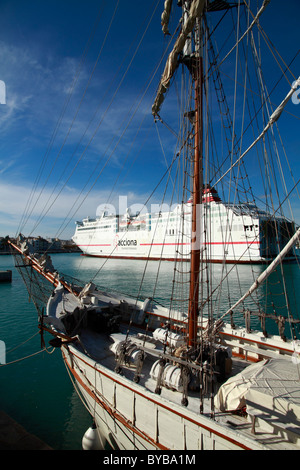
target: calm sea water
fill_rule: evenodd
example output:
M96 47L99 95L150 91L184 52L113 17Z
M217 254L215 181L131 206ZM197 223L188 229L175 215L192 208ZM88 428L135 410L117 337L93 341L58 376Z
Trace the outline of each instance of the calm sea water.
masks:
M59 351L55 350L51 355L45 352L35 355L40 349L40 337L37 333L37 315L33 304L28 301L28 294L21 278L15 269L13 258L9 255L0 257L0 270L12 269L13 273L12 284L0 284L0 340L4 341L6 346L6 363L15 362L0 368L0 385L1 403L0 408L21 424L30 432L38 436L54 449L63 450L74 450L81 449L81 440L84 433L91 424L91 418L74 390ZM144 277L144 262L124 260L117 260L105 264L102 259L82 257L78 254L55 254L51 256L55 267L62 272L87 282L97 273L94 283L126 293L139 294L140 279ZM148 295L156 285L155 297L163 302L172 290L173 263L162 262L159 280L156 276L158 262L150 262L145 277L145 282L141 294ZM231 295L249 287L253 274L258 275L263 268L259 266L242 266L242 276L238 279L233 272L229 277L228 282ZM300 287L299 267L293 264L285 266L288 287L292 293L291 300L296 317L300 308L299 295L293 294L294 285ZM279 291L279 280L275 275L267 286L277 295ZM214 265L213 270L212 282L217 284L222 269L221 265ZM31 355L28 359L18 360Z

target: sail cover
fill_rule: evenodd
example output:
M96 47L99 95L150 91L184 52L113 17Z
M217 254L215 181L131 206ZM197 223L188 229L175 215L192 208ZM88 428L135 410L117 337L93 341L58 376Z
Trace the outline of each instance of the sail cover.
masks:
M166 35L169 34L168 25L171 12L172 4L172 0L165 0L164 9L164 10L161 17L161 21L163 33Z
M239 374L231 378L221 386L215 400L215 406L221 411L237 410L245 406L248 414L267 421L269 416L275 416L278 423L289 426L291 430L300 426L300 394L298 365L290 360L275 358L276 359L265 360L247 367L246 369Z
M175 72L178 66L178 56L183 49L186 41L189 35L193 29L196 19L200 17L204 9L205 4L205 0L193 0L189 12L189 16L187 20L183 26L181 33L177 39L173 49L169 55L164 71L162 75L158 89L157 95L154 103L152 107L152 114L156 117L158 114L164 99L164 95L169 87L171 79Z

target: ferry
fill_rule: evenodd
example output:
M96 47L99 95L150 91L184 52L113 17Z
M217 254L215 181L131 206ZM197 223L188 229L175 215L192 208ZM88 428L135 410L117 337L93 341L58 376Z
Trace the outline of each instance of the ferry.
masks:
M138 259L161 259L171 261L180 258L189 262L191 249L191 232L192 228L191 211L192 200L177 205L172 211L138 214L133 215L128 208L125 215L108 214L105 210L98 218L87 218L76 222L76 230L72 240L86 256ZM254 204L247 203L237 204L223 203L214 188L206 188L203 192L202 205L199 205L199 211L203 211L204 217L199 216L203 221L198 231L195 243L198 243L206 261L220 263L225 262L252 263L261 263L274 258L286 243L295 230L294 224L282 217L272 218L268 212L260 209Z

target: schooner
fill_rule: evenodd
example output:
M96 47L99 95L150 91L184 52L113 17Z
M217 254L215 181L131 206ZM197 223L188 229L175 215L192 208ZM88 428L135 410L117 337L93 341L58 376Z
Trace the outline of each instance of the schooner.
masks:
M93 436L93 447L126 450L275 449L299 449L300 423L299 366L300 343L297 338L298 320L285 291L287 315L278 314L273 303L267 308L267 295L255 297L279 266L285 288L283 263L290 253L294 253L299 242L300 230L292 220L282 218L282 224L287 223L288 238L277 240L278 252L240 297L229 296L229 303L223 304L221 293L228 287L226 282L229 272L224 269L221 282L216 287L212 286L208 251L212 215L209 204L202 199L205 191L227 185L245 193L245 183L244 164L252 150L262 146L263 159L267 160L267 142L287 104L300 84L300 78L296 78L268 117L260 109L255 113L263 115L263 125L250 144L239 141L233 128L227 155L222 163L209 160L214 152L211 128L214 115L209 113L211 105L209 94L214 83L220 107L218 118L229 123L230 115L221 80L220 63L247 45L254 55L258 81L262 80L261 59L255 43L254 31L263 34L259 19L267 10L270 0L264 0L254 14L250 8L250 1L200 0L183 0L178 3L182 12L178 37L168 57L151 111L157 124L164 125L163 109L166 96L177 72L182 67L189 75L183 79L189 86L181 108L180 143L174 157L174 166L182 158L184 180L182 201L191 198L191 250L189 263L181 263L179 248L175 262L173 289L169 303L163 306L151 293L143 298L101 289L92 282L86 284L57 272L47 253L41 256L33 253L28 239L21 234L16 242L10 242L18 267L39 314L39 325L43 342L46 331L55 337L49 343L59 348L74 386L91 414L94 424L88 434ZM243 33L238 29L234 46L221 61L212 37L221 27L227 15L247 15L247 28ZM272 218L281 206L269 208L266 230L280 237L279 224ZM166 0L162 17L163 30L167 35L172 6L172 0ZM265 324L272 320L278 329L278 334L269 333ZM248 62L245 69L244 91L248 89ZM185 236L184 213L178 232ZM261 97L263 104L270 105L263 88ZM293 334L288 339L284 328L287 323ZM212 15L218 15L219 21L212 27ZM225 229L230 240L230 219ZM250 106L245 96L244 111ZM236 54L236 70L241 65ZM234 321L237 313L240 321Z

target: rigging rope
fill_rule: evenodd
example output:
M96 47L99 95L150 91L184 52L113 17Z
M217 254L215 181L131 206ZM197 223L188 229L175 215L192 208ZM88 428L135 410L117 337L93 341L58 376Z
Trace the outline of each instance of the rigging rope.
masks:
M246 31L244 33L238 40L234 46L232 48L220 62L218 65L219 68L222 64L228 57L233 51L236 47L237 49L239 44L243 39L253 28L258 21L259 17L260 17L267 6L270 2L272 0L264 0L262 6L255 17L253 21ZM245 0L244 1L245 5L248 7L249 11L251 11L250 10L247 4ZM239 1L238 7L240 7L240 3Z
M66 111L69 104L79 77L89 49L96 31L103 12L102 7L101 7L98 12L95 24L86 45L78 66L75 73L69 92L63 105L60 115L56 124L46 151L40 166L40 168L32 188L17 230L16 236L20 233L27 223L37 203L46 184L45 183L35 203L30 212L29 213L29 208L38 187L38 184L44 169L51 150L53 146L56 137ZM48 180L53 169L55 164L54 164L49 175L47 179ZM55 161L57 161L57 157Z
M35 333L29 338L15 347L7 351L7 353L10 353L14 351L20 347L25 344L29 341L34 337L39 334L41 333L38 331Z
M103 50L105 44L112 26L112 24L116 15L119 4L119 0L118 0L115 7L109 26L104 39L98 55L91 73L76 111L60 149L46 181L42 189L41 190L40 195L45 187L54 168L57 161L70 134L72 128L78 115L80 109L88 89L90 85L91 80L95 72L97 65L102 54ZM49 211L60 194L66 185L73 173L76 167L75 167L71 174L58 193L55 198L46 211L37 221L32 229L31 234L37 228L41 221ZM51 194L48 200L45 204L43 208L44 212L48 203L59 183L58 181ZM77 166L82 157L86 150L86 148L76 165ZM39 198L38 197L32 210L33 210Z
M4 364L0 364L0 367L3 367L17 363L32 357L37 355L41 353L46 351L48 354L52 354L54 352L55 348L53 347L51 351L47 350L50 348L45 348L40 350L36 352L26 356Z
M98 173L94 181L89 188L82 200L76 208L76 205L85 189L90 182L91 178L97 170L99 166L101 160L99 159L95 167L88 180L85 184L60 226L56 234L57 238L64 231L66 227L74 217L96 184L101 175L112 158L116 149L120 143L124 135L132 121L140 106L153 80L158 67L156 70L144 91L124 129L119 137L117 142L107 159L102 168ZM84 154L94 138L102 122L104 117L112 103L117 93L127 74L135 56L140 48L141 44L153 18L156 9L160 1L158 0L157 4L154 10L140 41L128 66L104 114L82 154ZM104 154L106 154L110 145L109 144ZM70 216L71 213L74 208L73 214ZM114 140L114 136L112 140Z
M300 76L294 83L291 88L291 89L288 93L284 99L271 116L269 122L261 133L256 139L248 148L231 166L214 184L217 185L232 169L234 167L238 164L255 145L262 139L269 129L279 118L284 108L294 93L300 85Z
M300 238L300 229L299 227L294 235L279 254L268 267L268 268L260 274L254 283L246 293L232 306L230 308L227 312L223 314L220 318L221 319L230 313L234 309L258 288L260 284L266 280L268 276L272 273L277 265L281 262L284 257Z
M275 60L282 72L285 77L285 71L288 70L291 74L295 81L296 77L295 76L285 62L276 49L274 45L269 38L265 32L262 28L259 22L258 21L257 26L258 28L261 33L262 37L263 37L265 42L269 49ZM287 68L284 72L283 70L275 56L273 50L275 51L285 67ZM249 11L253 18L254 16L246 2L246 0L243 0ZM299 49L297 53L298 55L299 51Z

